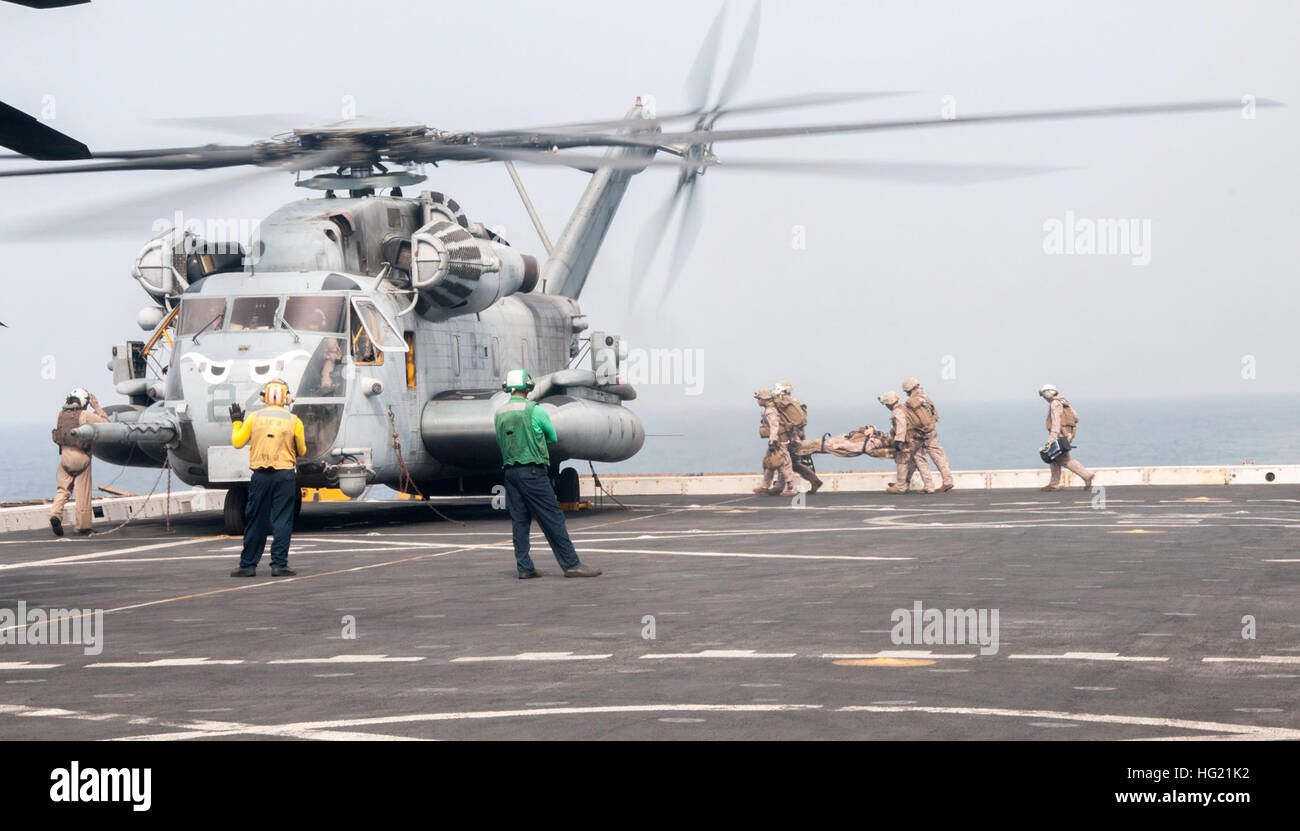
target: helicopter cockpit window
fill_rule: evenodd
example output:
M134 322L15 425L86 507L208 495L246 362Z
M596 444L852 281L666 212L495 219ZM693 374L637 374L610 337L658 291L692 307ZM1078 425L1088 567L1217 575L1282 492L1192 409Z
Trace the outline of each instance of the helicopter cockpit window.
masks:
M182 300L179 327L179 334L188 335L203 331L214 331L222 328L226 310L226 298L220 297L188 298Z
M345 298L341 296L303 296L301 297L289 297L286 302L283 318L290 328L299 332L316 332L339 333L345 331L345 318L344 314Z
M276 327L276 315L280 302L280 297L239 297L234 300L230 317L229 331L268 331Z
M354 313L354 323L359 321L373 346L384 352L392 351L399 352L407 352L407 345L403 337L373 302L366 298L356 297L352 302ZM354 345L356 341L356 329L354 325Z

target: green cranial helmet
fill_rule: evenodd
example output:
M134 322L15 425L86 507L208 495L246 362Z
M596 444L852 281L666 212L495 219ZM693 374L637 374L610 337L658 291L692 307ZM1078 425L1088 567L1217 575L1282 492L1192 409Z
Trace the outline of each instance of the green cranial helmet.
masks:
M534 388L534 383L530 373L523 369L511 369L507 374L503 385L503 389L511 392L526 391Z

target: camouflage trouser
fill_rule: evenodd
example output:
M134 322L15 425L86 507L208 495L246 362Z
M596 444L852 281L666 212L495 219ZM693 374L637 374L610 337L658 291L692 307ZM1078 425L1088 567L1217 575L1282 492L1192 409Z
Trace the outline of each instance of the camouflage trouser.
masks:
M918 457L924 459L925 454L929 457L938 471L941 479L941 484L946 486L953 484L952 473L945 453L938 441L937 432L924 437L921 441Z
M923 443L920 439L909 439L904 444L903 450L895 452L897 471L896 487L905 490L910 490L912 474L916 472L920 472L922 487L926 490L933 490L933 484L930 477L929 466L921 451Z
M1091 478L1092 474L1079 462L1073 459L1071 454L1067 452L1057 457L1055 461L1050 464L1051 475L1049 484L1053 486L1059 486L1062 468L1067 469L1085 481Z
M764 469L763 487L770 488L780 485L785 489L794 488L795 476L790 455L788 449L779 443L775 451L780 460L778 466Z

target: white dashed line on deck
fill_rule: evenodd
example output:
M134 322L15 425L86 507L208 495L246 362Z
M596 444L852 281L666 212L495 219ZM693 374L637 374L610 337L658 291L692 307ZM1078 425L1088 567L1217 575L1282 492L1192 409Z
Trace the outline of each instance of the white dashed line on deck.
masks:
M1055 660L1083 660L1129 662L1167 662L1170 658L1151 656L1121 656L1117 653L1093 652L1067 652L1059 655L1049 654L1017 654L1009 655L1008 659Z
M482 662L536 661L561 661L604 660L610 658L613 654L575 654L571 652L527 652L514 655L502 656L465 656L454 658L451 662L463 663Z
M1206 663L1221 663L1236 662L1253 663L1276 664L1300 664L1300 656L1270 656L1269 655L1256 657L1205 657L1201 660Z
M695 653L650 653L641 655L640 659L738 659L761 658L791 658L796 657L796 653L759 653L755 650L749 649L733 649L729 650L705 650Z
M266 663L273 665L296 664L348 664L371 663L409 662L426 661L425 656L389 656L385 654L343 654L324 658L274 659Z
M205 657L196 657L194 658L179 658L161 659L145 662L102 662L87 664L85 668L148 668L235 665L247 663L242 659L212 659Z

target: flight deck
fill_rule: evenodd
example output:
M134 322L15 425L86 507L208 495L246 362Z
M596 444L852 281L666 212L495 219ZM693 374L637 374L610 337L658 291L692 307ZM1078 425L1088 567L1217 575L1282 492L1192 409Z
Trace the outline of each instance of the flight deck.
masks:
M1273 485L1109 487L1100 503L1088 490L961 490L927 496L856 492L818 493L801 501L737 494L620 496L625 506L569 514L568 525L582 559L605 570L599 579L565 580L539 534L532 553L544 579L516 580L508 516L484 504L440 505L444 520L419 503L308 504L303 511L289 560L300 576L273 579L265 557L254 579L231 579L241 540L223 535L219 511L136 521L115 533L57 540L40 530L0 534L0 608L103 610L99 653L78 645L0 645L0 737L10 740L205 739L1300 739L1300 612L1295 601L1300 564L1300 487ZM922 630L932 610L943 621L970 611L964 641L951 626Z

